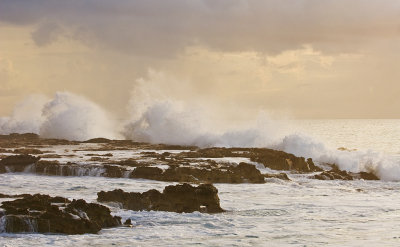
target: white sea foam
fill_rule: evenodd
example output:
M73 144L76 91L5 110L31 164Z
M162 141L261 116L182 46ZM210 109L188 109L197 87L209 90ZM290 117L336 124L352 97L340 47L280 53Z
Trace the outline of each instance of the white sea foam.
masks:
M134 94L131 119L125 123L124 128L119 128L110 118L109 114L96 104L82 97L68 93L57 93L54 98L50 100L39 96L30 97L25 101L18 105L10 117L4 117L0 119L0 133L5 134L16 132L33 132L49 138L62 138L72 140L85 140L96 137L119 138L118 133L122 133L125 138L140 142L161 143L185 145L194 145L202 147L220 146L227 147L267 147L285 151L300 156L313 159L318 162L336 164L342 169L353 172L367 171L372 172L384 180L400 180L400 168L398 159L389 155L373 151L340 151L327 145L315 138L310 137L298 131L291 130L290 126L281 120L276 120L263 113L253 120L249 120L246 126L235 126L228 123L222 118L211 118L208 109L204 109L163 97L155 98L151 101L152 93L143 96L143 89L141 94ZM134 109L137 104L139 109Z

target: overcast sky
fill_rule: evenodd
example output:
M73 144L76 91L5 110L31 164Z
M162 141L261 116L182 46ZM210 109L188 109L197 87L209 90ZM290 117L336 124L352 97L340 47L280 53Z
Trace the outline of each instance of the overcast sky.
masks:
M400 1L396 0L286 0L139 0L0 0L0 115L9 115L15 104L29 94L45 94L50 96L57 91L68 91L85 96L119 115L123 116L133 91L140 85L157 90L164 97L185 102L199 102L222 114L248 116L260 110L280 112L301 118L400 118Z

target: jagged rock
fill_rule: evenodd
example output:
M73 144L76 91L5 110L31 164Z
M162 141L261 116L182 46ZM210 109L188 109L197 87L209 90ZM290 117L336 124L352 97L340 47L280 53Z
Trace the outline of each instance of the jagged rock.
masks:
M137 167L130 175L131 178L140 178L163 181L178 182L214 183L265 183L264 177L258 169L254 165L243 162L236 166L227 166L223 168L218 167L216 168L212 167L208 168L170 166L171 167L164 171L162 169L155 167Z
M337 169L333 169L329 171L325 171L319 174L312 176L312 178L320 180L337 180L335 179L342 180L353 180L353 178L348 172L339 170Z
M319 174L312 176L311 178L322 180L336 180L334 179L343 180L352 180L356 179L373 180L379 180L379 178L375 175L371 173L365 172L354 173L345 171L339 169L337 165L333 164L328 164L333 168L329 171L325 171Z
M310 172L321 171L322 169L315 165L310 157L306 162L305 157L298 157L292 154L286 153L286 152L269 149L252 149L249 155L250 160L254 162L262 163L266 167L276 170L294 170L300 172Z
M366 172L359 172L361 173L357 173L359 174L359 178L361 179L368 180L379 180L379 179L375 174Z
M320 167L316 166L310 158L306 160L304 157L298 157L292 154L281 151L271 149L263 148L208 148L204 149L198 149L194 151L189 152L185 152L175 155L175 157L180 158L212 158L235 157L243 157L250 158L251 161L261 163L266 167L276 170L294 170L300 172L308 172L323 171Z
M14 156L9 156L0 160L0 172L4 172L3 173L7 171L7 168L13 172L20 172L24 171L26 167L35 163L41 158L29 155L16 155Z
M185 183L181 185L167 186L162 193L156 190L150 190L144 193L128 192L118 189L107 192L102 191L98 193L98 202L115 202L120 203L123 208L136 211L143 210L166 211L182 213L183 212L188 213L196 211L211 213L217 213L225 211L220 206L218 194L218 190L211 184L202 184L197 187L195 187Z
M51 197L47 195L36 194L34 195L26 195L21 199L17 199L13 201L6 201L1 204L5 214L1 217L0 223L3 224L2 228L7 232L13 233L22 232L52 233L65 234L75 234L96 233L103 228L119 226L121 224L120 217L113 217L110 211L107 207L93 203L88 203L83 200L75 200L71 201L65 198L59 197Z

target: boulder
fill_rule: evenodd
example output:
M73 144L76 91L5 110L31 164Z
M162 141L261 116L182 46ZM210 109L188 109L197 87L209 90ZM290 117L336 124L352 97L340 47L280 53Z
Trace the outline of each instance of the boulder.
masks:
M71 201L65 198L59 197L51 197L47 195L36 194L34 195L26 195L22 198L11 201L4 201L1 206L4 210L3 215L0 220L0 229L4 229L5 232L13 233L24 232L48 233L65 234L75 234L96 233L106 227L115 227L121 225L121 221L120 217L111 216L111 212L108 207L93 203L88 203L83 200L75 200Z
M137 211L142 210L167 211L181 213L188 213L196 211L208 213L219 213L224 211L220 206L218 194L218 190L211 184L202 184L196 187L190 185L185 183L186 184L166 186L162 193L156 190L150 190L144 193L128 192L119 189L106 192L102 191L98 193L98 202L115 202L120 204L122 208Z
M9 169L13 172L23 172L27 166L31 165L37 162L40 158L41 157L37 157L29 155L17 155L13 156L9 156L0 160L0 172L6 172L8 168Z

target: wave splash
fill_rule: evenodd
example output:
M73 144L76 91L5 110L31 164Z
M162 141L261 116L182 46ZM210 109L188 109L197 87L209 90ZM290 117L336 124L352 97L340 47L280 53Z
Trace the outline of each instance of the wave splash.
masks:
M323 143L301 133L295 133L282 121L269 118L266 114L262 114L254 121L240 127L234 127L226 124L218 125L219 120L211 117L204 111L168 99L142 101L139 96L135 98L131 118L123 123L122 127L113 121L113 117L98 105L83 97L65 92L55 93L54 99L48 99L42 96L32 96L16 106L11 116L0 118L0 134L35 132L45 138L57 138L81 141L98 137L103 137L113 139L124 138L142 142L190 145L205 147L217 146L222 147L266 147L284 151L308 158L320 163L337 164L340 169L355 172L372 172L383 180L394 181L400 180L400 170L399 161L395 157L372 151L343 151L328 147ZM135 105L139 105L141 109L134 109Z
M120 136L114 132L114 124L110 119L108 115L101 107L85 98L66 92L57 92L52 100L40 95L31 96L16 106L10 117L4 117L0 118L0 134L21 133L25 133L29 132L38 134L45 138L55 138L81 141L101 136L108 138L116 138Z

